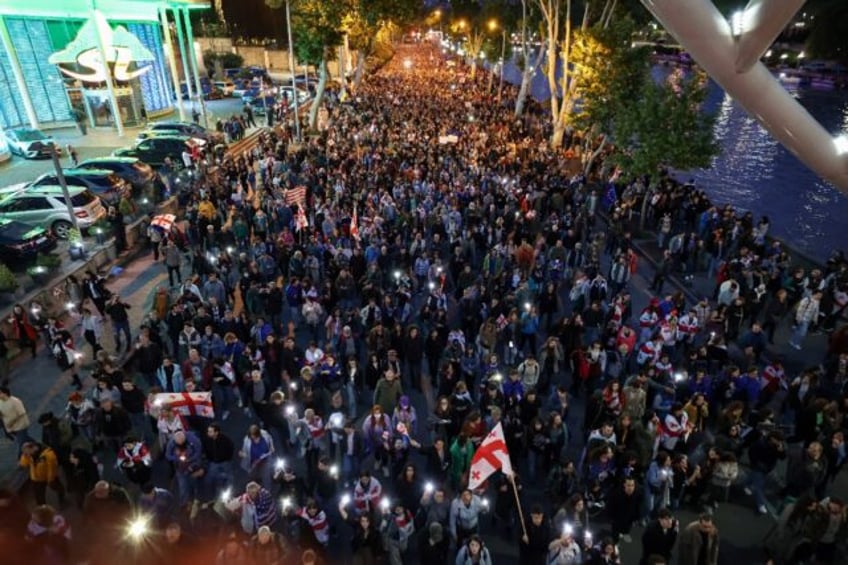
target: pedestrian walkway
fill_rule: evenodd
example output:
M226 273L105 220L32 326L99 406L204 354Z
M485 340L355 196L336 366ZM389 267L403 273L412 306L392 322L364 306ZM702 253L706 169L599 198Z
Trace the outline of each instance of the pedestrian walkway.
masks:
M31 423L30 434L40 441L41 435L37 420L39 415L49 410L58 416L64 413L68 395L73 389L69 380L58 378L60 371L49 349L42 346L34 359L20 359L10 373L9 385L14 395L21 398L27 408ZM134 334L152 304L153 298L159 285L167 282L164 268L153 261L151 253L131 262L119 275L107 281L107 287L113 292L120 294L123 299L133 307L129 311L131 330ZM3 438L0 442L0 478L7 478L15 472L17 465L15 444ZM95 382L87 378L92 364L91 350L80 336L77 328L70 328L79 349L85 354L84 369L81 373L87 391ZM101 342L105 350L111 353L115 350L110 323L104 319L103 334Z

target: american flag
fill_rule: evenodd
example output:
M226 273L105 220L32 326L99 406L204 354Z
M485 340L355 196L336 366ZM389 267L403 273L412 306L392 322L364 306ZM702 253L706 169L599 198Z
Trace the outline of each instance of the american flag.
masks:
M291 206L297 204L302 210L305 206L306 200L306 186L298 186L296 187L285 191L284 196L287 205Z

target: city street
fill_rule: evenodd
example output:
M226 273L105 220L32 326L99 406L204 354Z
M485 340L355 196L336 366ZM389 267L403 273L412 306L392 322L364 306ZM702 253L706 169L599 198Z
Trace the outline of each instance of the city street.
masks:
M715 521L721 536L720 564L763 564L762 540L775 524L774 514L780 510L779 502L766 515L757 515L752 499L743 493L739 477L726 503L722 501L715 511ZM32 424L28 433L40 440L41 434L37 421L40 414L49 411L60 417L64 415L69 393L73 390L70 381L59 377L60 373L53 356L42 346L35 359L21 358L14 362L9 384L13 394L25 402ZM107 287L130 305L130 326L135 338L140 323L152 306L157 291L168 287L166 267L147 253L131 263L121 272L107 281ZM631 323L656 295L649 289L660 253L654 237L645 231L633 243L640 253L637 270L627 286L632 298ZM808 335L802 352L787 346L790 329L789 320L784 320L766 354L783 356L787 374L793 377L807 367L819 364L824 359L827 335ZM497 564L515 562L518 556L519 524L515 515L508 525L485 516L481 520L481 533ZM128 131L122 140L110 132L95 132L83 137L71 130L54 132L60 144L70 143L79 149L81 159L105 154L132 141L137 131ZM584 448L583 427L586 397L571 397L567 422L571 437L567 452L571 460L578 461ZM421 423L413 437L426 446L432 441L425 422L434 409L434 394L425 380L424 392L406 391ZM333 499L324 506L332 525L329 555L340 560L348 553L349 529L340 520ZM49 163L16 160L0 169L4 183L24 182L50 169ZM713 295L715 282L698 274L687 286L673 278L666 282L666 293L681 289L686 295L688 305ZM16 445L0 438L0 475L19 485L24 482L22 473L16 469ZM231 418L221 422L223 431L239 446L247 427L257 419L233 407ZM520 498L526 513L534 503L549 504L543 487L546 477L542 476L536 481L525 480ZM639 563L641 529L638 525L632 533L633 543L621 543L622 562L627 565ZM105 479L126 484L124 476L116 469L114 455L101 451L98 455ZM154 468L154 483L175 491L176 486L167 463L159 459ZM203 509L191 527L196 534L208 534L216 520L211 509ZM213 116L226 116L242 109L237 100L222 100L208 103ZM777 503L786 470L782 463L769 482L770 501ZM459 327L459 308L454 296L447 299L447 328ZM441 64L432 56L428 59L410 47L402 47L394 63L407 57L418 57L416 65L427 59L433 66ZM77 346L85 354L84 365L91 367L92 350L84 344L79 328L71 327ZM606 515L586 528L598 539L609 533ZM848 499L848 482L843 472L830 490L836 495ZM674 512L683 527L697 517L699 509L690 508ZM114 352L111 325L104 324L103 345L106 351ZM305 469L305 461L292 453L285 454L300 477ZM305 348L312 335L304 325L297 328L298 346ZM422 292L412 297L411 310L417 315L429 293ZM561 305L570 304L568 284L563 284L557 289ZM75 525L80 516L77 509L67 506L61 510ZM570 384L573 377L569 369L557 374L558 384ZM610 273L610 256L602 254L599 273ZM424 468L424 458L413 450L410 459L419 470ZM359 406L359 426L372 401L368 397ZM240 493L247 477L240 469L236 476L236 491ZM242 305L240 291L232 306L237 317ZM94 385L86 370L83 374L86 392ZM603 218L592 218L596 229L605 230ZM735 343L728 348L731 358L740 356ZM186 259L182 267L183 278L191 272ZM558 311L559 316L571 313L571 305ZM378 479L388 485L394 480L379 474ZM189 525L187 513L181 511L180 518ZM778 395L771 405L778 407L782 397ZM79 531L81 540L92 532ZM407 558L415 560L416 552L410 551ZM518 472L524 474L524 464L522 460ZM147 387L137 376L137 385ZM452 126L448 114L445 127ZM358 288L356 301L364 289ZM539 330L539 338L547 337Z

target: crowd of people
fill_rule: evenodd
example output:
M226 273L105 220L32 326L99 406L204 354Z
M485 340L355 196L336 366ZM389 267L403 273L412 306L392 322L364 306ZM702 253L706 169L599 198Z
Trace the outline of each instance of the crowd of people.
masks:
M80 298L80 332L92 349L94 386L84 389L72 334L53 319L46 331L61 369L75 379L65 415L40 414L41 439L36 439L25 409L8 388L0 388L0 409L6 430L18 443L37 506L28 510L14 492L0 491L0 532L27 562L112 562L117 554L150 563L445 563L489 565L504 550L526 565L614 565L641 525L640 564L717 565L721 548L715 509L737 488L753 512L780 517L773 533L762 544L762 563L839 563L848 521L848 508L828 491L846 459L848 350L842 316L846 303L846 260L836 255L823 270L807 272L767 237L769 222L712 205L701 191L667 176L603 183L603 161L585 177L579 163L587 141L570 131L565 151L548 147L549 127L542 107L513 118L510 88L503 104L467 66L447 63L436 49L422 46L407 49L344 101L328 99L329 128L298 145L289 127L267 132L255 150L209 167L200 155L192 165L198 180L186 197L184 221L152 243L170 278L137 332L125 366L98 344L103 319L112 323L119 350L130 342L126 304L92 276ZM642 209L663 254L650 287L658 294L643 309L630 302L639 257L633 243ZM515 475L496 473L477 490L467 489L476 446L500 424ZM810 367L789 375L773 341L791 323L790 346L800 349L809 331L832 332L828 359L810 359ZM715 294L692 304L682 291L663 294L669 276L707 276L716 282ZM677 513L695 509L697 518L681 525ZM72 504L82 513L78 524L65 517Z

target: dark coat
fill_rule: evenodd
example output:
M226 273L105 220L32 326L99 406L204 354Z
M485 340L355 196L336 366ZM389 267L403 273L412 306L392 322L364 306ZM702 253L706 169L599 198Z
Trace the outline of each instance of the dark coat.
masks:
M646 528L642 536L642 557L639 565L646 565L649 556L656 554L665 557L670 562L674 545L678 536L677 523L671 529L664 531L660 525L658 520L654 520Z

